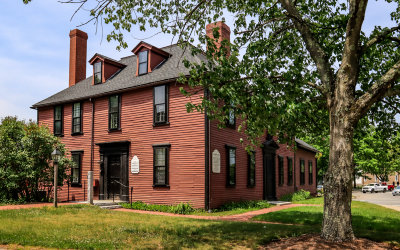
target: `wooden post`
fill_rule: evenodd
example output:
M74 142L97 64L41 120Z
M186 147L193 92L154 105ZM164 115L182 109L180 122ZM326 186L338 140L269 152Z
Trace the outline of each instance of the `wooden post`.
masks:
M57 193L58 177L58 163L54 163L54 198L53 196L54 200L54 207L57 208Z

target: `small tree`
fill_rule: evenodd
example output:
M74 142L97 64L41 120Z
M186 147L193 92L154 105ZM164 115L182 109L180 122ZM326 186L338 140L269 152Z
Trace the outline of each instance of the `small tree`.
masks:
M72 162L66 155L65 147L58 138L51 134L48 128L40 126L33 122L28 122L20 121L15 117L7 117L1 120L0 129L0 199L18 201L18 200L31 201L38 201L44 198L49 199L53 186L53 167L51 163L51 152L57 147L63 155L59 164L59 174L60 186L68 177L68 169ZM47 193L46 197L42 197L45 191Z
M388 181L388 176L396 172L400 171L400 134L396 133L393 135L388 135L377 129L373 126L369 126L365 132L360 134L360 136L355 138L354 143L354 153L355 163L358 169L363 173L368 173L376 176L381 181Z

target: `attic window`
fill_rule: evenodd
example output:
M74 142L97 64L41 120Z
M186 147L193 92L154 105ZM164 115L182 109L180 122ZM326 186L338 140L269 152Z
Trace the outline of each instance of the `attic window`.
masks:
M102 62L98 62L94 64L94 84L98 84L102 82Z
M148 72L148 50L147 50L139 53L139 65L138 74L140 75L149 73Z

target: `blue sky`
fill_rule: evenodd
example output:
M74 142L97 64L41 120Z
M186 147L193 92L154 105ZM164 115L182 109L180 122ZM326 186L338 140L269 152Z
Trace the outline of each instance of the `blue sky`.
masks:
M76 28L76 26L87 20L89 13L82 10L71 22L70 19L77 6L70 4L62 4L55 0L34 0L28 5L24 5L21 0L0 0L0 117L15 115L23 119L31 119L36 120L36 110L29 109L31 105L63 89L68 87L69 41L69 31ZM94 25L90 24L79 28L88 33L88 59L97 52L116 59L131 55L132 48L143 38L155 33L153 29L145 33L141 32L135 29L125 36L130 48L119 51L115 50L116 42L107 42L100 31L96 34ZM383 1L370 1L363 30L368 33L373 29L374 25L393 26L389 14L396 7ZM146 41L161 48L171 43L172 36L160 34ZM87 66L87 76L91 75L91 68ZM110 27L104 27L105 35ZM227 23L233 23L227 16Z

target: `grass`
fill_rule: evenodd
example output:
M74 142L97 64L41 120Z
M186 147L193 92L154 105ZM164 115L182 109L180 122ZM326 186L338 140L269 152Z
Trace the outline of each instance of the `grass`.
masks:
M354 201L352 203L352 221L355 234L358 237L367 238L376 241L393 241L400 245L400 212L377 205L364 202ZM314 204L319 204L322 206L306 207L297 207L261 215L253 218L255 220L298 224L302 225L313 226L319 230L322 224L323 210L323 198L315 198L299 202L299 203Z
M165 248L169 249L186 248L211 249L256 248L276 239L300 235L306 233L315 233L316 229L310 226L291 226L222 221L197 220L193 219L131 213L106 210L91 206L83 205L75 205L73 206L64 206L57 208L50 207L16 210L8 210L0 211L0 244L16 244L26 246L37 246L55 248L73 248L94 249L125 248L144 249Z

